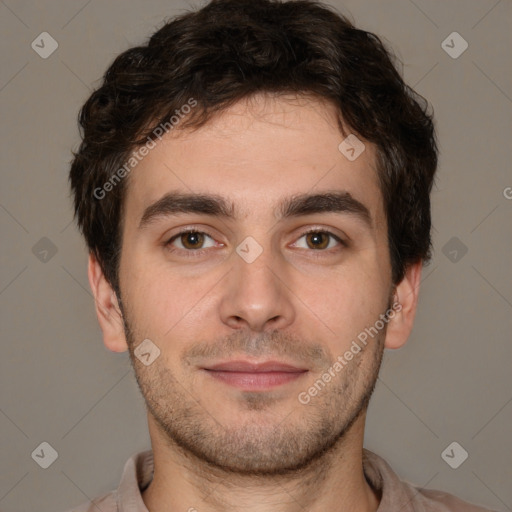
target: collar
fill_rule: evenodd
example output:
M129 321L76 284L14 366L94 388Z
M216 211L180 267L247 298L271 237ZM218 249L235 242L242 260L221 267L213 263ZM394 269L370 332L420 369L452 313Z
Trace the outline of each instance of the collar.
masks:
M365 477L369 484L382 498L377 512L408 510L406 506L413 501L418 492L411 484L401 481L386 461L375 453L363 448L363 469ZM154 469L154 462L152 449L133 454L125 464L120 484L116 493L117 507L119 512L149 512L142 499L142 493L152 481ZM414 509L423 512L422 507ZM414 505L419 506L415 501Z

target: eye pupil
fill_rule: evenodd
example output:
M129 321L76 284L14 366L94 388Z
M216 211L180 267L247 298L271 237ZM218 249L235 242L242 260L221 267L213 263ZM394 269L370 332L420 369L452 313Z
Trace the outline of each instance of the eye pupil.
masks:
M310 247L318 249L319 248L323 249L323 248L327 247L328 243L328 238L325 233L319 232L314 232L316 233L311 233L307 235L307 239L313 241L313 245ZM323 242L325 243L322 243L322 237L323 238ZM308 241L308 245L310 245L309 243Z
M193 248L191 249L197 248L197 245L202 245L203 240L204 236L202 233L196 232L189 232L181 235L181 240L184 246L188 248Z

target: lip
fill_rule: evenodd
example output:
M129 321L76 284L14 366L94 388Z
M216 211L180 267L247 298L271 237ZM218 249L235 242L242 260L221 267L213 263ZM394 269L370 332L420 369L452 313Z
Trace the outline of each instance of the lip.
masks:
M275 361L269 361L258 363L254 363L247 361L238 360L223 362L201 369L214 379L228 385L238 388L243 391L265 391L296 380L309 371L304 368L300 368L286 363Z
M257 373L271 372L290 373L305 372L307 369L294 366L293 365L277 361L267 361L259 363L254 363L249 361L239 360L228 361L212 365L204 368L204 369L214 371L234 372Z

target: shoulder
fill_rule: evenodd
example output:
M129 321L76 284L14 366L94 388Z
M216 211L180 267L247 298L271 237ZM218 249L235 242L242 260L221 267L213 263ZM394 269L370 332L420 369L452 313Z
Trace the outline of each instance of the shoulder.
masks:
M154 467L152 450L133 453L125 463L120 482L118 488L85 503L80 504L66 511L67 512L118 512L118 510L129 510L146 511L141 494L141 489L146 487L152 479Z
M415 493L415 501L426 510L438 512L493 512L491 509L472 503L465 501L454 495L440 490L420 488L404 482L405 485L409 485Z
M377 512L411 511L418 512L494 512L480 505L467 502L456 496L449 493L435 489L426 489L399 477L385 460L377 454L363 448L363 469L368 483L382 496Z
M85 502L64 512L97 512L101 510L101 512L117 512L118 509L117 504L117 491L112 491L96 498L91 501Z

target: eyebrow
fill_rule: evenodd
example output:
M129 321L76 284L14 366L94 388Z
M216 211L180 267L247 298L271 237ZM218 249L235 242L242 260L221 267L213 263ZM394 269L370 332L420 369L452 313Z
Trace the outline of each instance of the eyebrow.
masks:
M235 220L237 216L237 210L234 203L217 194L199 194L174 191L166 194L145 209L139 224L139 229L143 229L153 222L161 218L187 213L201 214L218 217L229 220ZM281 201L277 207L275 214L278 220L297 217L319 213L331 213L350 214L362 221L371 229L373 224L369 209L362 203L353 197L349 192L341 191L328 191L321 193L308 193L293 195Z

